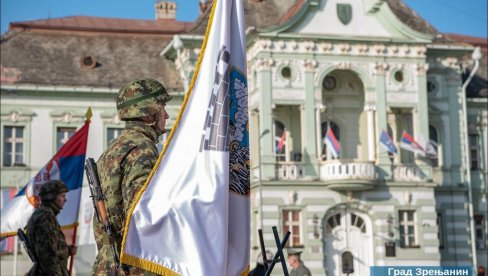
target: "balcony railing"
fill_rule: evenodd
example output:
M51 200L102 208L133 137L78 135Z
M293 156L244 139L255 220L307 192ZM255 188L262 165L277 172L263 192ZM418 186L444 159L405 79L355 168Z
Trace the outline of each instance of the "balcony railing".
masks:
M298 180L303 178L304 176L304 169L303 165L294 163L278 163L276 166L276 174L278 179L281 180Z
M394 165L393 168L393 180L396 181L405 181L409 182L416 181L423 181L425 178L425 176L421 169L415 165Z
M357 180L372 181L376 180L378 176L376 167L373 162L357 162L353 161L347 162L333 161L329 161L320 165L320 180L324 181L339 180Z

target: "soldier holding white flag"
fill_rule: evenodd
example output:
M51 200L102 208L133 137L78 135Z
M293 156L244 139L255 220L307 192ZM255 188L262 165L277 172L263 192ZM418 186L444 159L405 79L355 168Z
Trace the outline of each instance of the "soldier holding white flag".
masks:
M121 135L116 138L98 160L97 165L102 192L106 199L105 205L114 234L114 238L116 245L117 254L120 254L123 229L127 212L133 200L135 195L144 183L149 175L158 158L158 153L157 149L158 137L164 133L166 121L169 117L165 109L165 105L171 98L162 84L155 80L148 79L134 81L121 88L117 97L117 107L120 119L126 122L125 128ZM98 251L92 274L97 275L113 275L116 269L116 265L110 245L101 223L94 219L94 230ZM151 275L139 268L123 266L122 270L128 275Z

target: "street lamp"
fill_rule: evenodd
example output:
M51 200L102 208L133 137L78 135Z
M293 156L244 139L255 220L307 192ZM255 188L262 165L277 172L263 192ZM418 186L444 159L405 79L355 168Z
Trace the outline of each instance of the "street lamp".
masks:
M260 202L259 206L260 210L259 209L260 217L260 228L258 229L263 229L263 200L262 185L263 187L262 178L262 169L261 146L261 138L265 135L269 133L270 131L269 129L265 129L260 135L258 140L258 144L259 150L258 149L259 161L259 184Z

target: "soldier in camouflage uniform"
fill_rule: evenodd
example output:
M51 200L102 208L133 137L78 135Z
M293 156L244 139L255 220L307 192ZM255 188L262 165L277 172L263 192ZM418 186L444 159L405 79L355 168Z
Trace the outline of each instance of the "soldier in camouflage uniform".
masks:
M41 206L35 210L28 222L26 229L26 234L36 257L38 261L38 265L33 267L28 275L44 275L63 276L68 275L67 263L70 252L74 253L75 249L68 246L60 226L57 221L56 216L65 205L67 188L63 182L58 180L51 180L42 185L39 194L41 201Z
M119 118L125 122L125 128L121 135L114 140L97 162L97 167L102 191L106 197L105 206L113 229L117 252L120 256L121 246L127 214L137 192L143 186L158 158L157 144L159 136L165 132L165 123L169 117L165 109L165 105L171 98L162 84L154 80L147 79L130 82L120 90L117 99L117 106ZM103 226L95 218L94 223L95 238L99 249L91 275L111 275L115 270L115 265L108 239L103 230ZM121 275L153 275L136 267L128 267L124 265L117 273Z

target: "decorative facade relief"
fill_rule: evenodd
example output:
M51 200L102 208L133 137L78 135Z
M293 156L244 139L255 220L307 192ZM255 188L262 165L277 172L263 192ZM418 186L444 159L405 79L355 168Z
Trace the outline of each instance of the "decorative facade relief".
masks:
M350 70L352 68L352 64L349 62L342 62L338 63L335 63L338 69L341 70Z
M2 122L18 123L19 122L28 122L32 121L32 117L34 116L34 113L30 111L12 110L8 112L2 112L1 114L1 118Z
M416 64L415 67L415 71L417 75L425 76L428 70L429 66L429 64L427 63L422 63L420 64Z
M371 64L373 68L372 67L371 73L372 71L373 75L384 74L389 67L388 63L381 62L377 62L373 64Z
M369 51L369 46L366 44L357 44L359 45L355 45L354 48L355 48L357 53L360 54L367 54Z
M303 43L303 47L306 52L313 52L315 49L315 42L313 41L304 41Z
M383 44L375 44L373 47L373 49L375 53L380 55L385 53L386 49L386 46Z
M270 58L262 58L256 60L256 70L259 71L266 70L270 70L274 63L274 60Z
M273 100L303 100L305 99L305 95L303 90L273 90Z
M401 104L417 104L418 102L418 97L417 93L387 93L387 102L390 104L394 103Z
M323 42L321 43L320 44L319 48L322 52L327 53L331 53L333 51L334 47L335 46L331 43L327 42Z
M305 71L308 72L313 72L317 66L317 61L313 59L308 59L310 60L303 60L303 66Z
M285 49L286 45L284 41L282 40L278 40L280 41L275 41L274 44L274 48L277 50L281 50Z
M340 51L340 54L344 54L350 52L351 50L351 45L348 43L341 43L337 45L337 47Z
M73 111L61 111L59 112L51 112L50 115L54 122L58 122L66 124L77 124L85 121L85 114L81 112Z
M271 50L272 46L272 40L268 39L261 39L256 42L256 46L258 50Z

